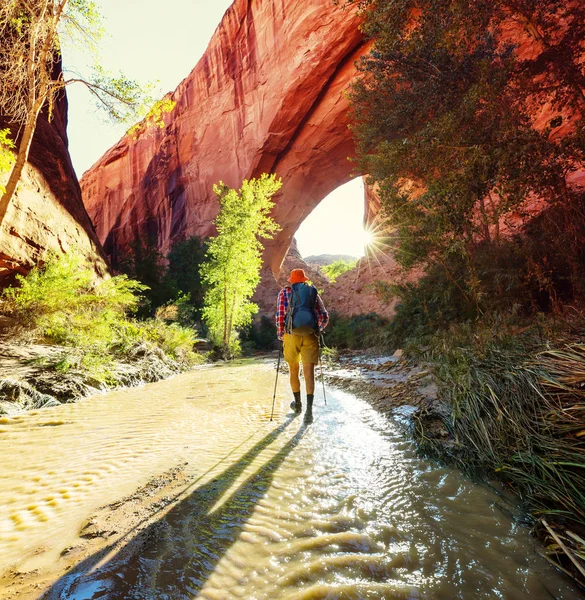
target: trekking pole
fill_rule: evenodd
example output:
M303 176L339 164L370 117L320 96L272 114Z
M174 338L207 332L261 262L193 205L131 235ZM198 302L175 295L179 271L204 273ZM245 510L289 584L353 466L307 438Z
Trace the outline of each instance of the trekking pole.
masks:
M283 344L279 343L279 351L277 364L276 377L274 391L271 416L269 421L273 421L274 408L275 404L275 400L277 388L277 384L281 357L282 345Z
M320 339L320 344L319 359L321 371L321 376L322 382L323 392L325 403L326 407L327 405L327 400L325 390L324 375L322 361L322 348L324 345L324 338L322 333L321 332Z

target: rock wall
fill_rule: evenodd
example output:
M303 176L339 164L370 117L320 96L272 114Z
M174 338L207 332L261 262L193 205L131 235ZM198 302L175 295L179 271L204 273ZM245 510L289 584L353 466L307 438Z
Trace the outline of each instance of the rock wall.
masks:
M204 237L214 234L212 222L219 208L211 186L221 180L233 187L264 172L274 172L283 179L283 190L277 195L274 216L284 229L266 246L265 259L273 278L265 268L260 304L268 311L278 287L276 280L294 234L301 223L327 194L351 178L354 146L348 126L346 90L356 75L354 61L370 49L359 32L356 14L328 0L301 2L288 0L235 0L217 29L204 56L170 97L177 102L174 110L166 116L164 129L145 128L135 137L125 136L82 177L83 197L105 251L115 262L136 237L149 238L166 254L173 242L194 234ZM347 314L377 310L391 316L394 306L382 307L370 284L378 280L395 280L398 271L392 258L377 252L325 291L332 294L330 305ZM524 58L541 54L542 49L517 21L504 30L504 38L518 44L518 54ZM374 190L366 189L366 222L373 228L378 227L380 205ZM545 101L534 105L534 127L543 127L557 114ZM571 115L565 115L564 125L554 133L561 137L570 125ZM575 181L582 181L585 174L582 170L571 175ZM291 260L299 262L292 249Z
M147 128L136 137L126 136L85 173L81 181L84 200L105 249L114 262L135 237L154 239L164 254L173 241L192 235L208 236L214 233L211 222L219 208L211 186L221 180L233 187L264 172L274 172L283 179L283 189L276 198L274 216L284 229L266 248L266 260L276 275L297 228L324 196L349 179L353 168L347 158L355 153L348 125L345 91L355 75L354 61L367 50L354 13L328 0L295 1L290 0L235 0L217 29L204 56L171 96L177 106L166 118L165 129Z
M25 274L50 251L63 252L75 248L85 254L94 265L97 272L102 275L106 273L105 257L81 198L81 190L69 156L66 130L67 122L67 100L64 93L55 104L53 118L50 123L44 113L39 118L30 153L29 160L0 230L0 289L13 281L16 274ZM0 128L9 127L9 123L0 116Z

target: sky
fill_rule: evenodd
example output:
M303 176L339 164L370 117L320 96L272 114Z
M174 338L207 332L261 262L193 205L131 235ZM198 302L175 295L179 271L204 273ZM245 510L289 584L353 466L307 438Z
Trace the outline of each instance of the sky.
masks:
M101 64L106 69L116 73L121 71L130 78L146 82L158 81L159 97L172 90L190 73L203 54L216 28L233 0L167 0L163 3L158 0L98 0L104 20L106 35L100 45ZM359 178L335 191L331 196L322 201L301 226L296 236L302 256L318 254L347 254L361 257L363 253L363 187ZM113 125L96 106L88 91L80 84L68 86L69 112L68 137L73 164L79 178L111 147L123 136L129 125ZM89 60L81 49L67 47L66 42L63 51L65 69L83 72Z
M363 257L365 239L362 225L364 213L364 189L362 177L358 177L338 188L323 200L313 211L303 223L295 235L300 253L302 257L324 254L345 254L356 257Z
M122 71L128 77L143 82L159 81L159 97L172 90L189 74L203 54L216 28L232 0L111 0L97 0L104 18L105 36L100 45L101 64L106 69L116 73ZM69 100L69 121L68 134L73 164L79 177L122 137L129 125L115 126L105 120L104 113L97 109L93 100L83 85L75 84L68 87L67 92ZM89 58L78 48L67 48L66 41L63 52L65 68L83 71Z

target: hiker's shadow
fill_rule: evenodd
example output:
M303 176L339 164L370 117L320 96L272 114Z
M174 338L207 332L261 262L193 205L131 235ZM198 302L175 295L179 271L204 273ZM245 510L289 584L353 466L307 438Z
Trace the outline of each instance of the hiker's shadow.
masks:
M66 599L144 599L192 597L201 590L222 557L237 539L260 499L265 495L271 484L274 474L292 450L297 446L305 432L308 424L303 422L297 433L273 456L251 475L222 503L223 496L244 471L295 420L291 416L286 422L270 433L219 476L196 489L163 517L141 531L105 561L113 547L108 547L86 559L55 583L42 597L47 600Z

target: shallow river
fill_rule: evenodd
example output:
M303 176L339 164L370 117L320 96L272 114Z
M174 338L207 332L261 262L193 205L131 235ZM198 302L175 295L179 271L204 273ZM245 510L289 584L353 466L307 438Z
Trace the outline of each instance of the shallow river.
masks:
M501 497L451 470L419 458L398 423L384 418L357 397L328 388L328 406L318 392L312 424L290 414L286 378L281 377L274 422L269 420L275 369L272 363L200 370L168 381L0 421L0 532L1 598L48 598L74 600L121 599L341 599L541 599L582 597L538 555L539 547L525 528L512 521ZM175 467L174 474L158 489L152 478Z

